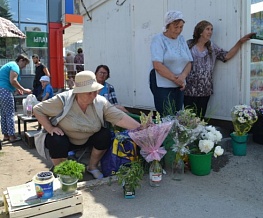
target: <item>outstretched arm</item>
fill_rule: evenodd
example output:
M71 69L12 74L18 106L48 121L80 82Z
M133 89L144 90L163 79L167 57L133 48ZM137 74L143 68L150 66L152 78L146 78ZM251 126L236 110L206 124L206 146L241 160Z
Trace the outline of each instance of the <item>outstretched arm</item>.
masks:
M257 33L250 33L244 36L240 39L238 41L230 50L227 54L225 58L225 60L229 60L230 59L234 56L235 56L235 55L241 47L243 43L249 40L250 40L251 36L255 35Z
M45 74L45 75L50 77L50 74L48 68L44 68L43 70Z

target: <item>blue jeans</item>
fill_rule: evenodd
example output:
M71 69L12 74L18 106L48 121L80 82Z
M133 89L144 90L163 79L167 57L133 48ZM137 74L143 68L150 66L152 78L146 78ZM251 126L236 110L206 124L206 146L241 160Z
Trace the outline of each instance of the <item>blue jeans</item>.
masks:
M150 88L152 93L154 97L154 102L156 110L163 116L171 114L175 114L177 111L182 110L184 98L184 91L181 91L179 87L173 88L167 88L157 87L155 70L153 69L150 73Z

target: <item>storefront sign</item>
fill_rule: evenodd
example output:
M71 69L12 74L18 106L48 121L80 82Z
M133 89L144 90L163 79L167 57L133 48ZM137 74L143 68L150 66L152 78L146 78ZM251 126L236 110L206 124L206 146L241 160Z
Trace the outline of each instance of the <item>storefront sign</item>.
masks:
M37 32L39 31L31 32L27 31L26 34L26 47L35 48L43 48L48 46L48 37L46 32Z

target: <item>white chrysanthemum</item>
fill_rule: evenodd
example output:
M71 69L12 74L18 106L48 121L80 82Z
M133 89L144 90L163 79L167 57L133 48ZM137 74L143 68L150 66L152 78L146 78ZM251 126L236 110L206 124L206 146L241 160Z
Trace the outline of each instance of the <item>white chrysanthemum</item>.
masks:
M220 131L216 131L215 134L215 138L216 138L214 142L216 143L220 142L222 138L222 133L221 135Z
M215 127L210 125L211 126L206 126L206 130L213 132L217 130L216 129Z
M200 140L199 143L199 145L198 145L201 152L207 153L206 154L212 150L214 146L214 142L210 140Z
M224 151L224 149L220 146L216 146L214 152L214 157L217 158L217 157L222 155Z

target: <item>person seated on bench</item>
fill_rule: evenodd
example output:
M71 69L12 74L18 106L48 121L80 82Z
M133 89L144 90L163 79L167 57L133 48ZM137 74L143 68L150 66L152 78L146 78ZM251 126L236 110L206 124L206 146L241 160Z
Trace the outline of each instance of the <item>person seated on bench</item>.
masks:
M106 121L126 129L134 129L140 127L140 123L139 123L122 111L118 109L103 97L98 95L98 91L104 87L96 81L96 77L94 73L90 71L83 71L76 74L74 90L69 90L58 94L52 98L35 105L33 110L36 117L40 123L48 133L45 139L45 146L48 150L52 161L55 166L66 160L68 156L68 152L77 149L92 146L91 156L86 170L94 176L92 177L99 179L103 178L103 174L98 169L98 165L102 157L111 144L111 134L110 129L104 127ZM49 118L58 116L60 118L56 126L53 126Z
M40 79L41 84L42 86L43 92L41 97L41 101L43 101L53 97L54 93L53 95L53 89L50 83L50 78L47 76L42 76Z
M110 77L110 71L108 66L106 65L98 65L95 72L96 78L98 83L102 84L104 87L99 91L99 95L103 96L112 104L119 109L127 113L129 113L127 109L124 107L118 104L118 103L115 91L113 85L110 84L105 81Z

